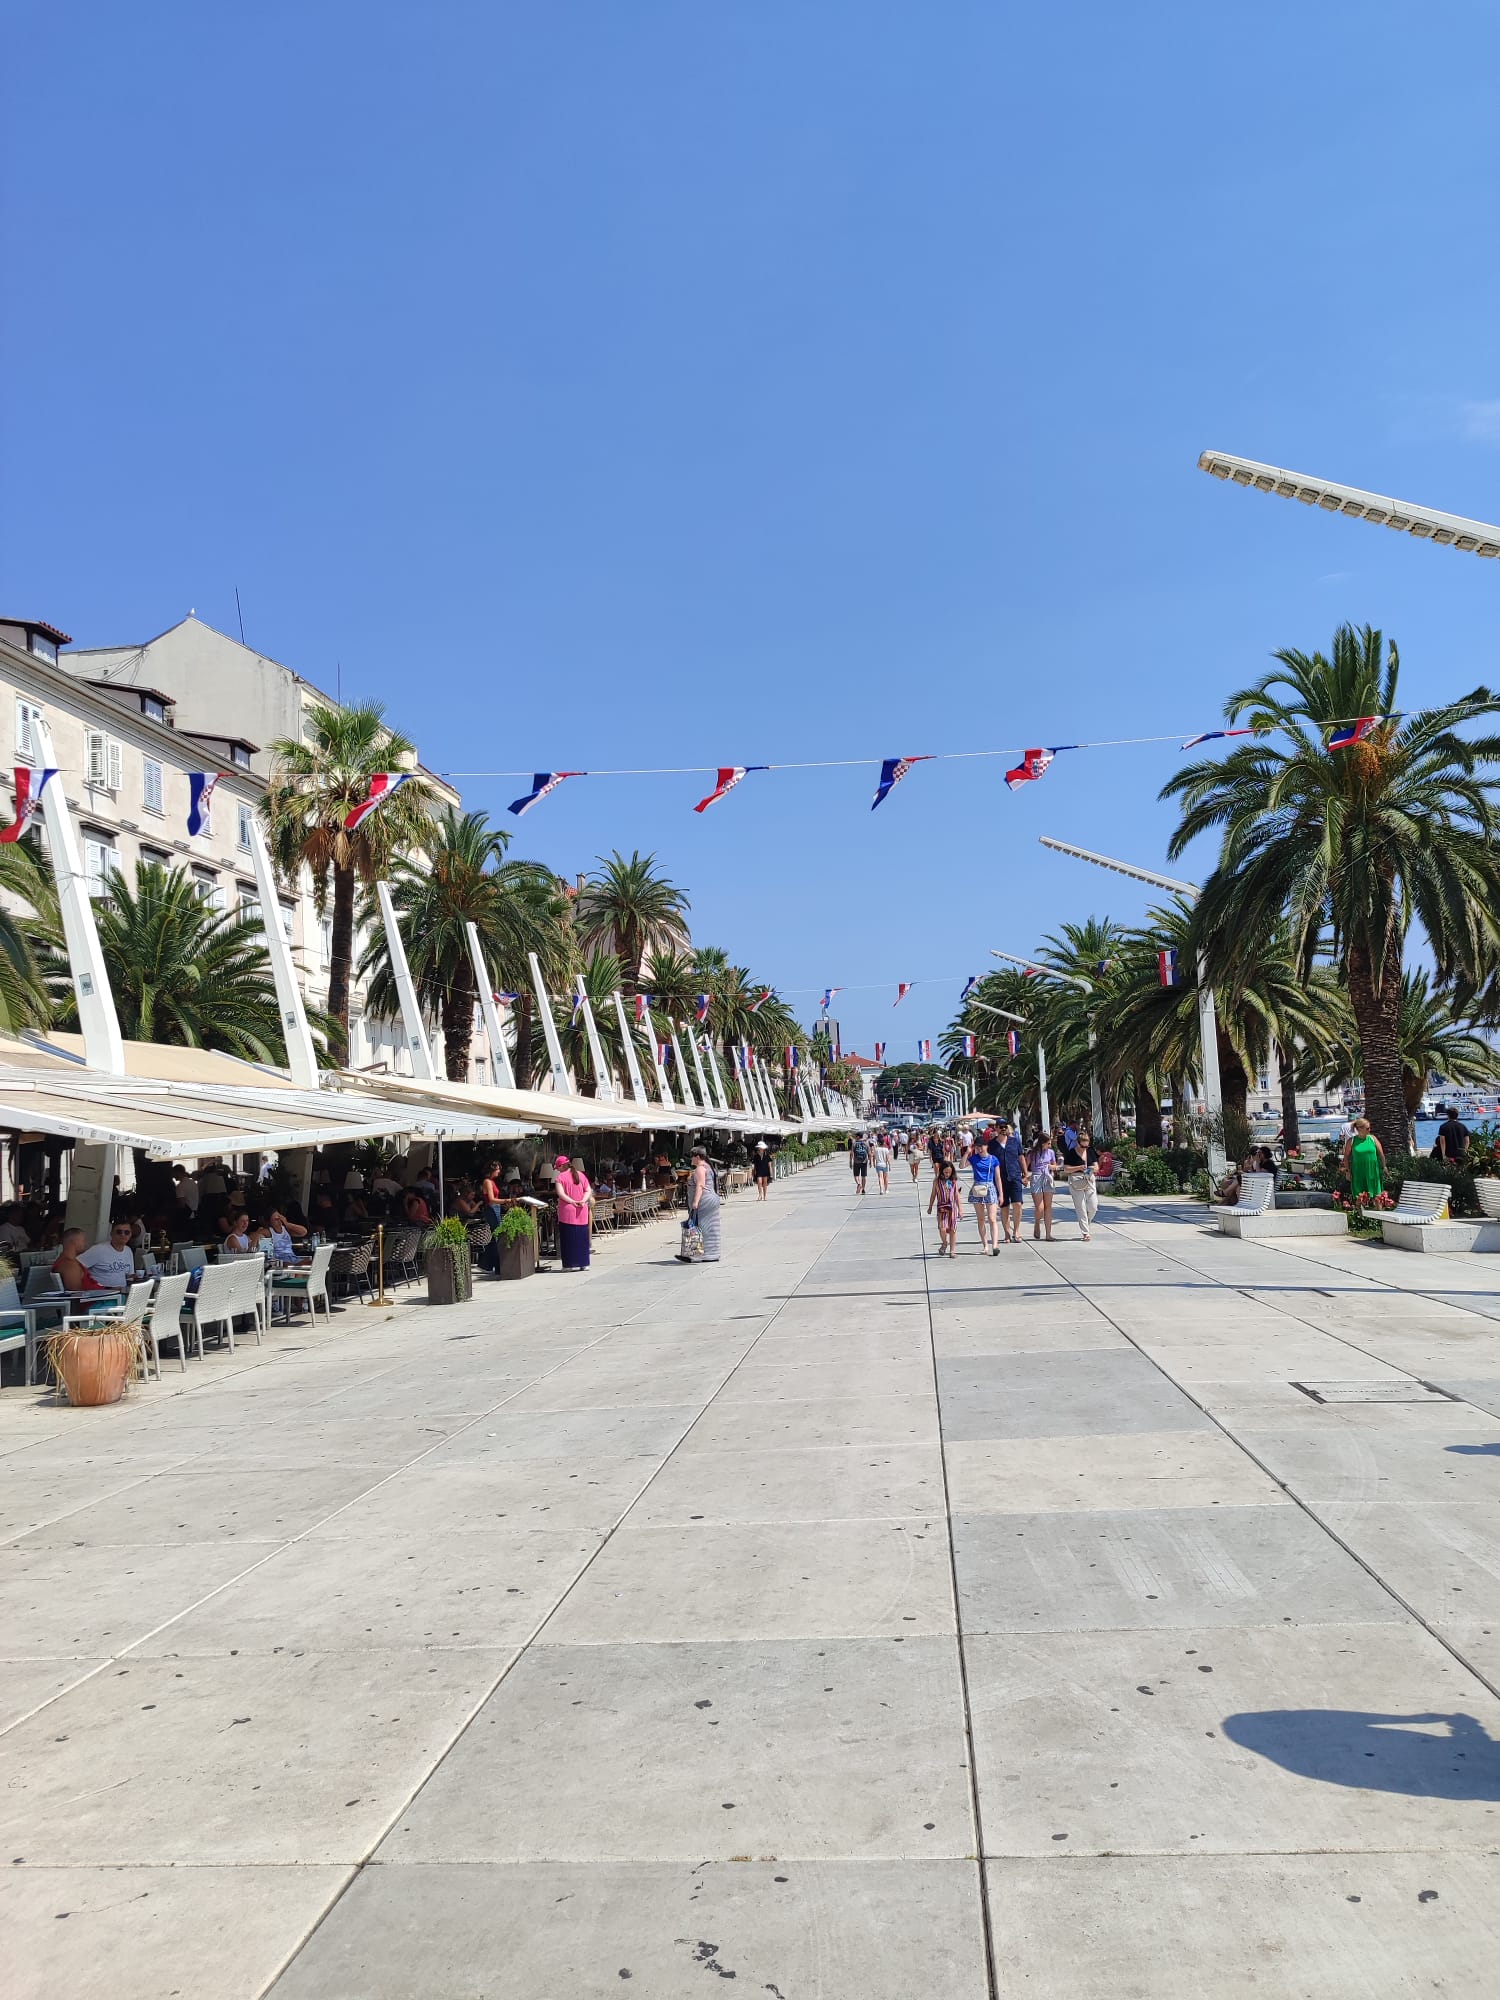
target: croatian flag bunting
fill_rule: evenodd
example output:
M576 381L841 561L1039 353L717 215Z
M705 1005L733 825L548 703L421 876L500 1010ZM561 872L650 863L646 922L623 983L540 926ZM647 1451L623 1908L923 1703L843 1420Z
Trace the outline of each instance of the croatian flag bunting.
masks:
M1166 948L1158 951L1158 963L1160 984L1164 987L1174 987L1177 983L1177 963L1178 955L1175 948Z
M665 1068L669 1060L671 1053L670 1045L667 1041L657 1040L656 1062L659 1067Z
M970 975L963 988L960 995L960 1005L964 1003L977 986L979 978L975 975Z
M752 1014L757 1011L766 1001L772 997L773 989L766 988L761 990L758 996L749 1007L747 1011Z
M0 842L13 843L20 839L40 809L42 795L48 782L57 775L57 766L38 770L30 766L16 766L14 771L15 817L11 825L0 831Z
M1379 715L1363 717L1341 727L1330 736L1327 747L1330 751L1339 748L1350 747L1364 740L1386 717Z
M975 1057L977 1048L976 1038L973 1034L965 1033L962 1038L962 1052L964 1056L971 1059Z
M1063 745L1050 748L1037 747L1025 749L1020 765L1005 772L1005 782L1012 791L1025 783L1040 780L1060 750L1075 749L1077 745Z
M1181 747L1186 751L1208 742L1262 733L1254 728L1240 728L1229 730L1219 730L1199 733L1184 741Z
M877 1064L883 1065L885 1061L886 1043L877 1041L874 1045L874 1059Z
M508 809L513 815L522 816L567 779L588 774L582 771L534 772L532 790L526 795L512 802Z
M648 1009L653 1002L654 996L638 993L634 997L634 1011L637 1024L643 1023Z
M915 982L898 983L898 989L896 999L892 1006L897 1006L903 1001Z
M695 1005L696 1020L701 1024L707 1020L709 1012L711 995L707 993L701 993L696 996Z
M1006 1040L1007 1050L1010 1056L1015 1057L1019 1052L1019 1039L1018 1032L1014 1029L1009 1029L1006 1034Z
M892 789L905 777L916 762L933 760L927 754L885 758L882 763L880 777L871 808L875 810L884 800Z
M227 774L221 771L214 773L189 773L190 793L190 805L187 820L187 832L195 837L207 828L212 795L218 781ZM350 822L346 819L346 829Z
M700 814L740 783L748 771L762 771L771 769L770 765L717 767L717 783L711 792L694 806L694 811Z
M822 1012L826 1013L833 999L843 988L832 986L824 990L820 1006Z
M411 781L411 773L385 773L372 774L367 796L344 817L344 831L354 832L367 816L387 801L403 786ZM195 831L190 813L189 832ZM205 789L211 792L214 779ZM195 809L198 802L195 796Z
M516 992L492 992L492 1000L498 1005L509 1007L514 1005L520 997Z
M799 1050L794 1046L788 1046L785 1051L785 1067L789 1073L794 1071L799 1067L800 1059Z
M931 1063L931 1040L925 1038L918 1041L919 1061L925 1064Z
M576 1025L579 1014L584 1004L586 996L584 991L580 990L572 997L572 1007L570 1019L570 1025Z

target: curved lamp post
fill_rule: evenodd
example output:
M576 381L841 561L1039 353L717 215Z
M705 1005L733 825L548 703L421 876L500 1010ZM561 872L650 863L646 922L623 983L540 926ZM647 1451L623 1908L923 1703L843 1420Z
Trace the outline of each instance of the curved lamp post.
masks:
M1217 478L1301 502L1328 512L1360 519L1434 543L1489 558L1500 557L1500 526L1408 503L1349 485L1283 469L1226 453L1205 450L1198 459L1198 468Z

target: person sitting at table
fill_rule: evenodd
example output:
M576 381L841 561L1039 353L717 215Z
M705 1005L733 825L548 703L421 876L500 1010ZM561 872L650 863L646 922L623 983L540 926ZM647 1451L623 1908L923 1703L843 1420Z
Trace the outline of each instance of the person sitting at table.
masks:
M408 1224L424 1229L431 1225L431 1216L426 1198L414 1187L406 1191L403 1198L405 1218Z
M344 1208L345 1224L350 1226L360 1224L369 1220L371 1212L366 1197L360 1189L353 1189L346 1193Z
M308 1231L298 1223L291 1222L281 1209L272 1210L266 1223L253 1233L252 1246L263 1250L272 1264L289 1264L296 1261L298 1253L294 1239L304 1239Z
M331 1237L336 1234L338 1226L338 1212L332 1193L326 1188L314 1195L311 1219L311 1227L325 1237Z
M86 1232L76 1227L65 1231L62 1249L51 1269L63 1279L65 1289L77 1291L99 1290L121 1292L127 1289L134 1275L135 1261L130 1246L130 1223L123 1219L112 1224L108 1239L80 1251L78 1245L86 1239Z
M252 1243L248 1212L242 1210L233 1214L229 1221L229 1226L223 1240L223 1250L233 1254L247 1254L251 1251Z
M100 1289L98 1283L81 1262L81 1256L87 1245L87 1232L76 1226L63 1230L60 1252L50 1266L51 1271L60 1278L66 1291L85 1292Z

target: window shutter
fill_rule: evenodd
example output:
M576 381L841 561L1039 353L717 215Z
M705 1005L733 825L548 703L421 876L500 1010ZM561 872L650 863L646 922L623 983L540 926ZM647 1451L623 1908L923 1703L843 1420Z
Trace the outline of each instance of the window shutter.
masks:
M87 751L87 781L90 787L103 787L106 777L106 739L102 732L89 730L86 737Z
M123 749L121 743L110 738L107 743L107 789L117 793L123 789Z

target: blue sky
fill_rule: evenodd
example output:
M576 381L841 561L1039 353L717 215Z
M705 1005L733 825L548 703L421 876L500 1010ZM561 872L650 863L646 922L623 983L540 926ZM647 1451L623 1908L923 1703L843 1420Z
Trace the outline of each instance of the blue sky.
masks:
M1466 0L1427 17L1370 0L1227 7L579 0L569 5L21 5L10 10L3 158L6 311L0 607L60 623L85 645L145 638L194 608L231 632L238 584L251 642L326 684L380 697L441 770L747 763L1005 747L1206 727L1276 645L1322 645L1342 618L1378 623L1401 641L1408 703L1493 680L1500 567L1221 486L1194 469L1209 445L1488 518L1500 515L1500 286L1484 206L1500 112L1497 10ZM807 1007L833 982L846 1043L908 1056L951 1015L960 977L1069 918L1140 913L1133 889L1038 848L1043 830L1161 867L1172 815L1154 797L1179 758L1166 746L1063 757L1039 786L1008 795L999 760L922 765L873 817L874 768L758 775L701 818L695 777L574 782L519 824L515 847L572 874L612 847L653 849L692 897L694 926ZM515 782L468 780L466 799L501 817ZM895 1013L894 982L928 977Z

